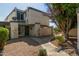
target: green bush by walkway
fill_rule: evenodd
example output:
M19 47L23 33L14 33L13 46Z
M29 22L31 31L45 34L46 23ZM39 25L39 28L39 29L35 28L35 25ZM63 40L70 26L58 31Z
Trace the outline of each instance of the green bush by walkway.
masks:
M9 38L9 30L6 28L0 27L0 49L4 49L3 48L5 44Z

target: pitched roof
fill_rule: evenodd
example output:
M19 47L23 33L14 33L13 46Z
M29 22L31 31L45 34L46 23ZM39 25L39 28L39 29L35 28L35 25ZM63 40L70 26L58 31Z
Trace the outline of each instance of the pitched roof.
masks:
M16 10L23 12L25 11L18 9L15 7L9 14L5 19L6 21L8 17L8 16L12 14L12 12L14 12Z
M50 17L48 13L44 12L34 8L30 7L28 7L28 10L31 9L36 11L39 12L43 13L44 15Z
M30 7L26 8L29 10L30 9L43 13L44 15L50 17L48 14L49 13L44 12L34 8ZM15 7L9 14L5 19L6 20L11 13L12 15L12 11L13 12L16 10L23 12L27 11L26 10L22 10L18 9Z
M9 14L5 19L6 21L8 17L11 13L12 15L12 12L16 10L16 6Z

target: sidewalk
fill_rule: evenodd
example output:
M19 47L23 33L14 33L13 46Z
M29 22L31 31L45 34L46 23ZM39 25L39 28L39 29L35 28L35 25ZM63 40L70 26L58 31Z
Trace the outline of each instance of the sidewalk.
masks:
M46 49L48 56L69 56L66 52L62 51L58 52L56 50L57 47L53 45L53 44L49 42L42 44L41 43L45 40L38 38L30 38L36 41L40 44L41 44L41 46L45 49Z

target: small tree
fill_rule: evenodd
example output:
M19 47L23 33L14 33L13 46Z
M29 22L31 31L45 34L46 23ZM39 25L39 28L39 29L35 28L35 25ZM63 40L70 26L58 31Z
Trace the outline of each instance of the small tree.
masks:
M77 26L77 19L76 15L77 17L76 12L76 8L78 8L79 6L79 4L74 4L62 3L58 4L53 3L49 4L45 4L47 5L50 12L50 17L52 20L56 20L54 21L60 30L63 31L66 41L68 38L68 34L70 30L76 26Z
M3 49L5 44L7 41L9 37L9 30L6 28L0 27L0 49L2 50Z
M49 12L50 10L50 17L53 21L51 22L54 22L57 26L63 33L65 41L64 39L65 43L68 39L69 37L69 32L72 28L77 27L77 19L76 10L79 6L79 4L75 3L77 4L73 3L74 4L70 3L59 3L61 4L55 3L49 3L51 4L46 4L48 7Z

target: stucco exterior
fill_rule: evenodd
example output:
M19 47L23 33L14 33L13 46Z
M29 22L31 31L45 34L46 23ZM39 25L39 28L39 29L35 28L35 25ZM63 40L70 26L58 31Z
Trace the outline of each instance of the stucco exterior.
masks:
M34 24L36 25L30 26L29 31L30 29L30 36L50 36L52 34L51 29L51 27L45 27L47 26L41 27L43 25L38 24Z
M8 21L9 22L13 20L13 19L11 18L16 17L16 11L15 10L11 12L7 17L5 21Z
M11 29L11 39L18 38L18 23L12 22L10 23Z
M39 23L42 25L47 25L48 27L49 23L49 17L44 15L43 13L30 9L29 10L27 13L28 17L27 15L28 20L28 24L32 24Z
M51 28L47 27L44 27L40 28L40 32L39 30L40 36L47 36L51 35L52 31L51 33Z
M30 32L30 36L39 36L39 34L40 24L35 24L31 26L30 26L29 30L30 30L29 34Z
M6 19L7 22L10 22L10 27L11 27L11 37L13 39L13 38L17 38L21 36L27 36L28 34L29 36L45 36L46 35L46 36L52 34L50 33L51 31L49 27L49 20L50 18L47 15L44 15L48 13L43 12L36 9L30 7L30 8L28 8L27 10L20 10L16 8L7 16ZM47 26L47 27L41 28L42 25ZM26 28L27 26L28 28ZM22 16L24 16L22 17ZM18 18L18 17L20 17ZM13 19L13 18L15 18ZM19 13L18 13L19 12ZM20 19L19 19L20 18Z

